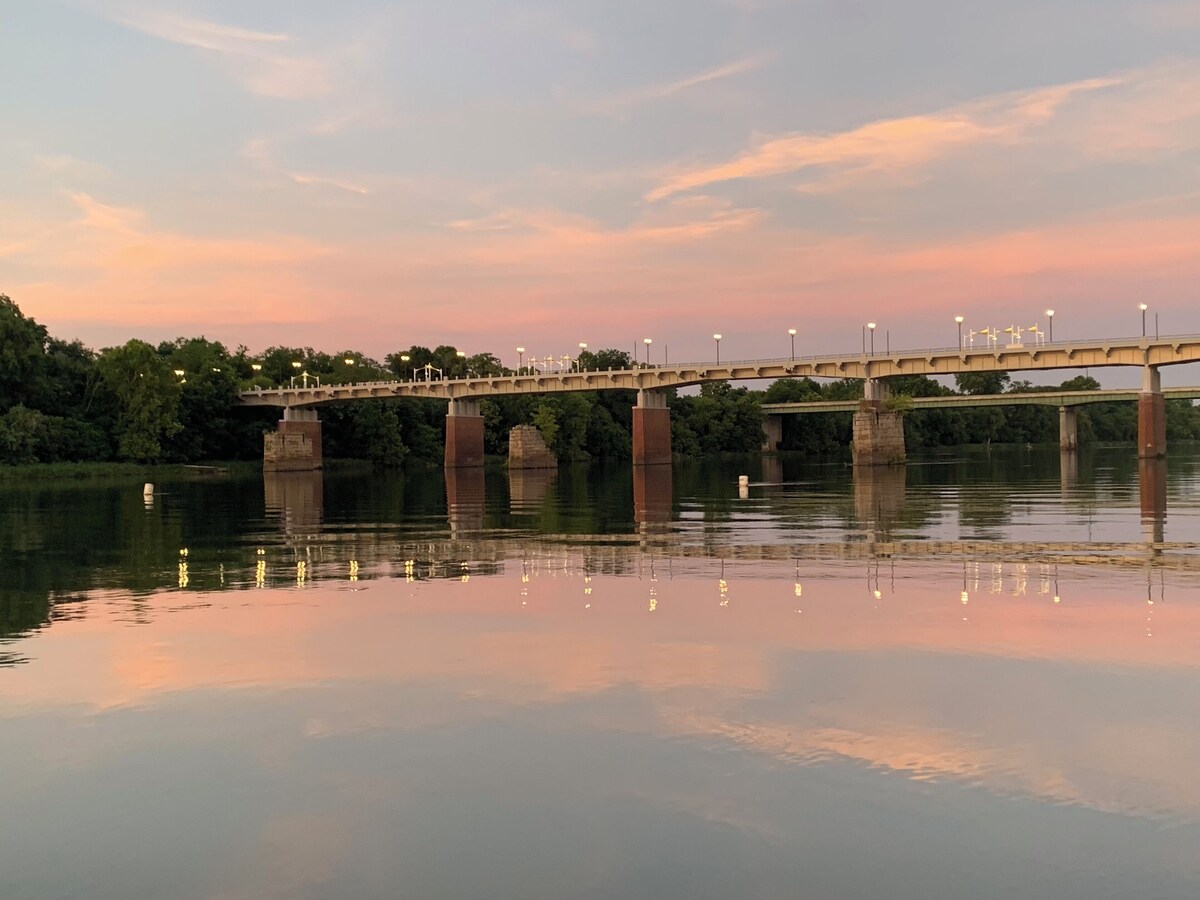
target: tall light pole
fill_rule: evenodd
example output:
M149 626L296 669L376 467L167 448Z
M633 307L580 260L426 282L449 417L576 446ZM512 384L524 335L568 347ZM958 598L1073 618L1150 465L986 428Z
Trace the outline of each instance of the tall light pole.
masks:
M1146 312L1148 308L1147 304L1143 302L1138 305L1139 310L1141 311L1142 327L1142 336L1146 337Z
M1053 318L1055 313L1055 309L1047 309L1045 312L1048 318L1048 339L1051 344L1054 340L1053 335Z
M525 351L525 347L517 347L516 349L519 355L519 359L518 374L520 374L523 367L523 356Z
M795 357L795 342L796 328L791 328L787 330L790 337L791 345L791 359L794 363Z
M582 371L583 366L582 363L582 354L587 351L588 344L585 342L580 342L578 345L580 352L579 358L577 360L577 370Z
M716 348L716 362L718 365L720 360L719 353L719 347L722 336L720 333L714 333L713 338L715 342Z
M870 333L870 352L872 356L874 353L874 333L877 326L874 322L867 323L867 328Z
M964 320L963 316L959 315L954 317L958 330L958 348L961 352L963 348L962 333L962 325Z
M648 337L643 339L646 351L646 365L649 366L650 364L650 347L652 343L652 339Z

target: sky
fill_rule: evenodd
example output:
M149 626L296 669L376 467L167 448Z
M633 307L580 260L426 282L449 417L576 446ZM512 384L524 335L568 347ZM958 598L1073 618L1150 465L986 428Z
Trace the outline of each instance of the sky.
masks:
M1138 335L1142 301L1163 333L1200 333L1200 0L1017 0L986 4L968 0L427 0L388 2L293 0L7 0L0 18L0 290L56 334L95 346L200 335L256 350L279 344L382 355L417 343L514 356L573 353L578 344L629 349L651 336L654 359L710 359L719 332L722 359L788 356L790 328L796 328L796 354L857 350L867 320L897 349L955 345L957 314L966 329L1046 326L1045 308L1055 308L1055 339Z

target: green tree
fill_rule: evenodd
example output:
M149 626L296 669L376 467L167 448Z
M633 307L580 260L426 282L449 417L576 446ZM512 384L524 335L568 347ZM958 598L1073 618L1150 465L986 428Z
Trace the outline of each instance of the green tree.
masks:
M104 350L97 363L106 389L115 399L118 411L117 428L118 452L121 457L137 461L158 461L164 457L164 442L182 429L178 416L180 385L169 364L146 342L134 339L121 346Z
M992 372L974 372L962 373L955 375L955 382L961 392L974 395L999 394L1005 391L1011 380L1007 372L994 371Z

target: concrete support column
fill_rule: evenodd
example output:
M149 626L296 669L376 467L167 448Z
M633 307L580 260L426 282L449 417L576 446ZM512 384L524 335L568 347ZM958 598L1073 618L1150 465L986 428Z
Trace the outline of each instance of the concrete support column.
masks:
M1165 402L1161 389L1161 378L1157 367L1145 366L1143 372L1143 382L1138 401L1138 457L1152 459L1166 457L1166 429Z
M906 459L902 416L899 412L885 409L884 402L890 393L883 381L867 378L864 382L864 398L854 416L852 452L853 466L890 465L904 463Z
M768 414L764 420L764 440L762 448L763 453L774 453L779 450L783 439L783 415Z
M484 422L479 410L479 401L472 399L452 399L449 404L446 422L446 433L444 463L446 468L479 467L484 464Z
M1060 451L1067 452L1075 452L1078 448L1077 423L1077 412L1073 407L1061 406L1059 410L1060 440Z
M672 462L671 443L671 426L666 393L639 389L637 404L633 410L632 452L634 465L668 465Z
M282 419L276 431L264 434L264 448L263 459L264 471L310 471L322 468L323 462L321 425L316 410L311 408L285 407Z

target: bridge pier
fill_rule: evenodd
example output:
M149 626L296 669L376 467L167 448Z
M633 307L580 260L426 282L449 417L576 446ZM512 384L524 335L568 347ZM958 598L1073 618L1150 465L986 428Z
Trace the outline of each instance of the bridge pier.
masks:
M667 407L667 395L662 391L638 390L637 403L633 410L632 455L634 465L668 465L672 463L670 411Z
M783 439L783 415L767 414L764 420L764 440L761 452L768 453L774 453L779 450Z
M322 448L322 430L316 409L288 406L283 409L283 419L279 421L277 431L264 433L263 466L265 471L310 471L322 468L323 463Z
M484 422L480 412L478 399L450 399L447 415L444 460L445 468L481 467L484 462Z
M1078 448L1077 412L1073 407L1059 406L1060 452L1075 452Z
M859 411L854 414L853 425L852 459L854 466L870 466L899 464L905 462L906 454L902 416L898 411L888 410L884 407L887 392L884 384L877 379L864 379L864 398L861 402Z
M1143 379L1142 388L1138 398L1138 458L1156 459L1166 457L1166 429L1165 400L1162 393L1160 372L1156 366L1144 366L1143 371Z

